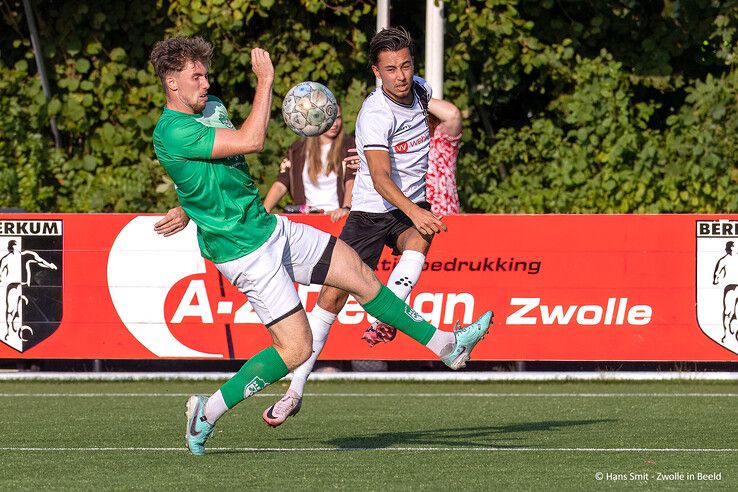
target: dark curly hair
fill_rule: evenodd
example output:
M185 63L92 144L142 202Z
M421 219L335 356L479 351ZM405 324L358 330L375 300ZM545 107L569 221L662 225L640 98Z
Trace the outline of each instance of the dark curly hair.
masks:
M159 41L154 45L150 57L155 72L159 77L163 85L164 85L166 75L184 70L188 62L199 61L205 65L209 65L213 55L213 49L211 43L200 37L193 37L177 36L166 40Z

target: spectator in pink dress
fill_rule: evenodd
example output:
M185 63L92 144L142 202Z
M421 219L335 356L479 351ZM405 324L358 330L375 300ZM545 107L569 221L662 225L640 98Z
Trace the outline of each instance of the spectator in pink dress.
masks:
M431 207L431 211L436 215L444 216L459 213L459 201L456 180L456 173L458 150L462 133L462 122L460 110L452 103L442 100L434 100L434 112L428 116L431 135L429 159L429 165L426 178L426 190L427 200Z

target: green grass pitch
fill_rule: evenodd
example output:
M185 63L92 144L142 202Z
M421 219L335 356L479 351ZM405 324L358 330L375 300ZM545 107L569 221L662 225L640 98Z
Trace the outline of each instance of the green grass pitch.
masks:
M358 490L619 490L645 487L660 490L738 490L738 384L729 382L510 383L309 382L301 413L275 430L262 423L260 413L286 389L286 383L278 383L236 407L219 422L205 457L193 457L184 449L184 403L189 393L212 393L218 382L0 382L0 411L3 436L0 446L0 490L72 489L77 490L125 489Z

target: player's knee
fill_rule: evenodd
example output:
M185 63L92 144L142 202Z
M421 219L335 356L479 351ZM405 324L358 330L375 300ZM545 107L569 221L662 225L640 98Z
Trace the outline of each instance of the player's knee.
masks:
M359 272L360 275L364 284L368 286L372 286L376 283L378 283L378 280L373 270L369 266L362 262Z
M291 371L293 370L308 360L312 353L312 344L304 340L294 342L281 347L276 347L287 368Z
M293 362L294 366L289 369L292 370L302 364L309 359L312 354L312 344L300 344L299 346L295 347L293 356L294 358Z

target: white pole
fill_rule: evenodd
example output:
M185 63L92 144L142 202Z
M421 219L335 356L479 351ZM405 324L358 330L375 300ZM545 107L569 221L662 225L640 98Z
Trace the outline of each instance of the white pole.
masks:
M378 0L377 7L377 22L376 26L378 32L384 28L389 27L390 9L390 0Z
M426 0L426 35L425 39L426 57L426 79L430 84L433 90L433 96L439 99L443 99L444 63L443 65L444 37L443 0Z
M389 27L390 11L390 0L378 0L377 5L377 13L376 32L378 32L385 28ZM379 87L381 86L381 79L377 77L376 82L376 86Z

